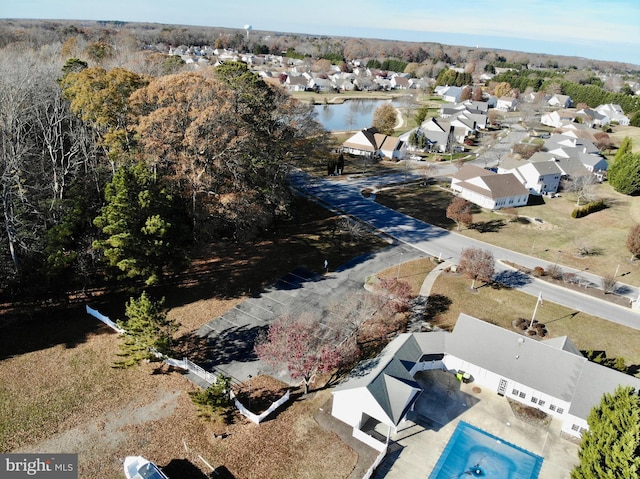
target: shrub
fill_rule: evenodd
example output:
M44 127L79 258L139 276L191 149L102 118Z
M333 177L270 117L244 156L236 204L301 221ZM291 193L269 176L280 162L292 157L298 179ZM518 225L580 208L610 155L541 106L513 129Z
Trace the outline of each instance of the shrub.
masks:
M562 279L563 275L563 272L561 268L556 264L551 266L546 270L546 274L552 278L557 280Z
M545 271L543 267L540 266L536 266L533 271L533 275L537 277L540 277L545 275Z
M592 202L588 203L582 207L576 208L572 211L571 216L573 218L580 218L588 215L595 212L600 211L608 207L604 200L599 200Z

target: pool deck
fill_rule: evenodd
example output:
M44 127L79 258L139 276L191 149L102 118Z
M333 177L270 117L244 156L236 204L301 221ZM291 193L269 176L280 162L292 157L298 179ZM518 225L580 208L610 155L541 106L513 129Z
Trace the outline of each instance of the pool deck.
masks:
M571 470L578 461L578 445L560 437L561 421L553 418L547 428L542 428L530 425L516 418L505 398L499 396L493 391L472 391L475 385L460 383L452 374L441 371L427 371L418 374L416 378L424 391L416 402L414 410L408 414L408 419L399 425L397 434L392 434L389 454L375 474L374 479L427 479L461 419L512 444L544 458L538 479L569 479Z

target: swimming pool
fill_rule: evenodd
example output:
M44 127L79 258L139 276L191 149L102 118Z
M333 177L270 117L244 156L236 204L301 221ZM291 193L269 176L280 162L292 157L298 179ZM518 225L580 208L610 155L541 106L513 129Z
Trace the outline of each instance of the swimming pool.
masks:
M482 478L507 479L537 479L543 462L543 458L505 441L461 420L428 479L464 479L478 477Z

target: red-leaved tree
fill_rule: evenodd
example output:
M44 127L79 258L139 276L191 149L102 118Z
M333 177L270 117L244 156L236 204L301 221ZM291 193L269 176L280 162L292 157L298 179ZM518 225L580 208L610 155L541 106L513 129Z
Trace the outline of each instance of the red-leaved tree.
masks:
M385 315L391 315L399 312L403 312L409 309L413 296L409 282L395 278L385 278L380 280L375 289L374 303L377 307L377 311Z
M334 328L323 328L312 316L303 316L296 318L289 316L280 316L270 326L266 334L258 339L255 346L255 351L258 357L273 367L285 366L293 379L301 379L304 385L306 395L310 384L318 373L331 372L347 362L354 361L359 353L354 342Z
M460 230L462 224L468 225L473 222L472 205L470 202L463 198L459 197L455 197L446 209L446 214L447 218L451 219L457 223L457 229Z

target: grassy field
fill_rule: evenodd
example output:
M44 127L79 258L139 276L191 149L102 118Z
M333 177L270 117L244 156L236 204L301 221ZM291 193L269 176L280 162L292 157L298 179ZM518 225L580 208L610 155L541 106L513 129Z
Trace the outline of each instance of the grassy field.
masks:
M621 126L619 125L614 127L613 132L608 135L613 139L616 146L619 146L622 141L625 137L630 137L632 141L633 145L632 151L636 153L640 152L640 128L631 126Z
M474 211L473 225L459 232L464 235L546 260L580 269L586 269L600 275L613 275L617 269L620 281L634 285L640 284L640 261L630 261L631 256L625 245L627 235L632 225L640 222L640 198L619 195L605 183L594 188L594 195L607 200L609 208L580 219L571 218L571 212L575 207L575 198L570 194L563 194L560 198L544 199L544 204L518 208L517 213L523 220L511 222L504 212L483 211L477 207ZM455 231L455 224L446 217L446 208L452 198L451 192L437 186L428 187L415 185L399 188L386 189L376 194L376 201L425 221ZM578 254L579 247L588 247L592 254L584 256ZM533 222L532 218L541 218L543 223Z

